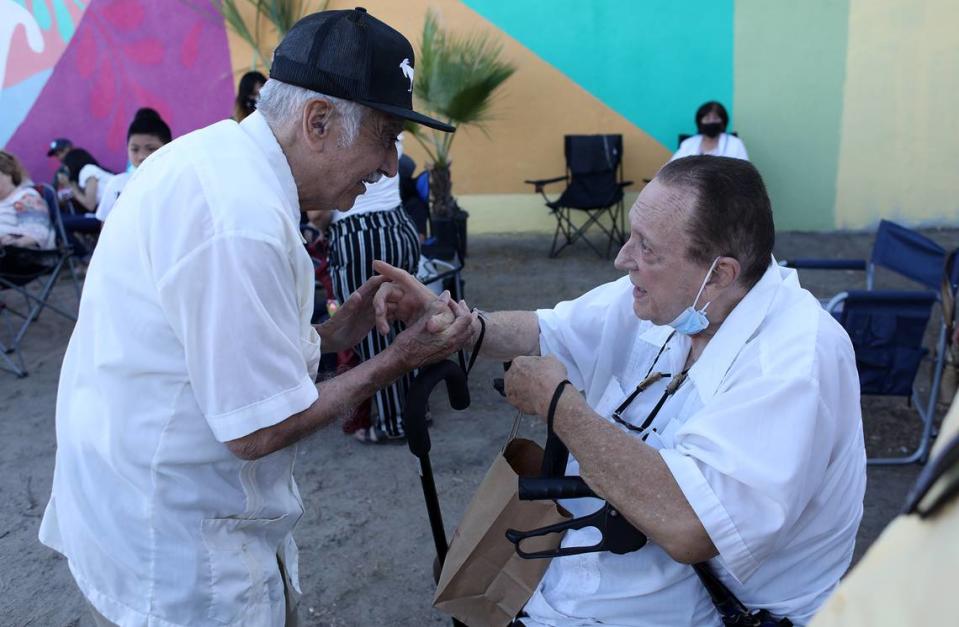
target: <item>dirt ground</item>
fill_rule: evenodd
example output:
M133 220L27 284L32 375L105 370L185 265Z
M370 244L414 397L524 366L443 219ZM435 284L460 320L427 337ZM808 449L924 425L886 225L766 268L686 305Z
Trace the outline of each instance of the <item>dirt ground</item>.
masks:
M295 533L301 550L301 621L307 625L405 625L448 624L448 619L430 607L433 589L431 570L434 553L414 457L403 444L362 445L333 426L300 443L295 474L307 509ZM36 541L39 524L50 490L55 454L54 413L58 369L72 326L55 315L45 314L28 335L24 352L31 375L21 380L0 371L0 622L5 625L92 626L83 601L70 576L65 560ZM549 240L546 236L473 236L465 279L468 302L488 310L544 307L578 295L596 285L620 276L609 261L599 260L583 246L567 250L560 259L546 259ZM510 428L514 413L490 387L489 381L501 372L499 364L481 362L471 378L472 406L464 412L451 411L442 391L433 396L432 459L448 531L454 526ZM919 468L913 467L870 468L864 520L859 533L857 559L897 511ZM867 399L863 407L869 451L888 452L910 445L918 433L916 415L899 400ZM782 233L777 244L777 257L865 257L872 243L871 235ZM803 283L820 296L863 284L857 273L820 273L803 274ZM945 246L959 246L959 230L928 232ZM524 418L523 432L540 440L544 429L532 418ZM71 304L72 292L62 284L55 293L59 302Z

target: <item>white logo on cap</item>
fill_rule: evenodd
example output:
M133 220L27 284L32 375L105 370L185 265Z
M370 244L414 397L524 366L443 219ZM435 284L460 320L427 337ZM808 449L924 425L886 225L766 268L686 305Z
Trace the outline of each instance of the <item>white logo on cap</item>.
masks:
M399 65L399 67L403 73L403 75L409 79L410 83L409 92L412 91L414 75L414 68L411 66L408 58L404 58L402 62Z

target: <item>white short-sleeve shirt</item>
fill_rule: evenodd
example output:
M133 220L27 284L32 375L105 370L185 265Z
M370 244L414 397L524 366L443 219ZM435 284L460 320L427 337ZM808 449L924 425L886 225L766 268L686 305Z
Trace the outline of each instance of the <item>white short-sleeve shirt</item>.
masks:
M850 563L861 515L866 478L858 379L852 346L844 331L799 284L795 272L773 265L732 311L689 372L689 378L667 402L647 430L646 443L657 448L720 554L710 562L715 571L749 609L765 609L804 625L835 586ZM651 541L638 551L624 555L597 553L554 559L526 608L526 625L685 626L720 625L719 618L693 568L673 561L663 549ZM542 353L556 356L567 367L570 381L585 393L586 401L600 416L608 417L645 375L672 330L637 319L632 311L632 286L626 276L552 309L538 311ZM682 370L690 347L687 336L674 335L654 370L675 375ZM640 393L623 415L633 425L641 425L662 394L669 378ZM593 498L562 501L576 517L596 510L600 503ZM595 544L594 530L568 531L563 546ZM578 474L579 462L571 458L567 474Z
M111 177L102 190L95 214L97 219L103 222L112 210L119 197L130 178L133 172L127 171Z
M58 447L52 493L40 530L41 541L65 555L82 592L105 618L122 625L284 624L284 588L276 557L282 555L296 587L296 551L290 532L302 513L302 503L292 476L295 446L254 461L242 461L223 443L276 424L309 407L318 398L314 380L319 357L319 336L309 323L313 307L313 268L299 233L297 188L282 150L262 116L256 112L240 124L228 120L184 136L159 150L137 170L103 230L88 272L77 323L66 353L59 385L56 422Z
M725 133L721 133L718 139L718 143L715 149L707 152L702 152L702 145L703 135L699 134L689 137L682 142L679 148L669 161L688 156L703 155L720 156L736 158L749 161L749 157L744 144L737 136Z
M91 178L98 181L96 201L99 204L103 198L105 188L109 182L115 175L94 164L88 164L82 167L78 175L78 184L81 189L85 189Z

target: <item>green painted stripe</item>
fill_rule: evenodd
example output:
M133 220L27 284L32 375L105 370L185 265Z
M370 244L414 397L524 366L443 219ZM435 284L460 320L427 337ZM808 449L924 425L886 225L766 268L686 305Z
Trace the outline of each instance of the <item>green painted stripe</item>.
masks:
M732 109L733 0L645 0L641 2L633 0L462 0L467 5L570 78L598 99L655 138L671 151L676 149L677 134L695 132L694 114L697 107L707 100L719 100ZM522 68L513 80L522 80Z
M849 5L847 0L812 0L801 2L786 0L737 0L735 14L735 99L739 132L753 161L763 175L774 207L777 229L830 229L835 227L834 213L842 120Z

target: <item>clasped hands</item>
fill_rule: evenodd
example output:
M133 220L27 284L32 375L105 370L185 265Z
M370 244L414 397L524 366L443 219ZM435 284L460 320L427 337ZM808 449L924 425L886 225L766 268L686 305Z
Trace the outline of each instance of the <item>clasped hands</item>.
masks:
M374 268L379 274L369 279L353 293L324 326L326 350L340 350L354 346L374 327L383 335L389 334L393 321L401 321L408 327L397 336L388 349L406 372L443 359L470 343L472 336L471 326L477 319L463 301L456 303L447 291L438 297L408 273L383 262L374 260Z
M465 301L455 302L446 293L438 299L428 288L406 272L381 261L374 261L372 266L382 280L377 286L373 301L376 328L384 334L389 332L391 322L398 320L405 322L418 321L401 334L398 340L422 323L424 332L411 336L409 340L418 342L438 336L451 339L443 345L449 349L445 354L434 353L434 361L466 346L472 347L478 337L480 325L476 313L471 313ZM566 368L555 357L522 356L514 358L512 366L506 375L507 401L524 413L545 417L556 386L567 377Z

